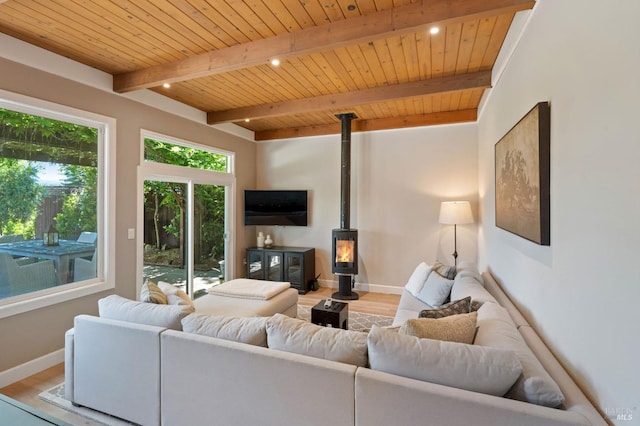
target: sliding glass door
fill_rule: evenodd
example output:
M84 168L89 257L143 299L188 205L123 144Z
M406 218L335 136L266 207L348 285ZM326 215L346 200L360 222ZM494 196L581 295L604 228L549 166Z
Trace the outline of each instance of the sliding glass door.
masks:
M201 150L145 137L145 162L140 166L143 187L139 222L143 230L142 241L142 253L141 283L146 280L161 281L177 285L194 299L206 294L207 289L223 282L230 272L228 254L233 252L229 247L235 179L231 173L226 172L229 168L230 156ZM199 156L196 166L185 160ZM212 163L214 170L200 169L203 164L211 169ZM223 168L224 173L215 169ZM225 162L219 161L222 155ZM164 150L171 154L165 156Z
M182 286L186 291L187 283L187 269L186 248L189 243L186 230L187 220L184 209L176 202L176 198L186 196L188 186L184 183L155 180L144 180L144 280L150 279L155 282L162 281Z

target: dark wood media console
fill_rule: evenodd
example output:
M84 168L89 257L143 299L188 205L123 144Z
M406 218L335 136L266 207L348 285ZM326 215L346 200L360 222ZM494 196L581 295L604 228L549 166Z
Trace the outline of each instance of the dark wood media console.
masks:
M246 274L247 278L253 279L275 281L282 281L289 282L293 288L297 289L300 294L304 294L309 291L315 278L315 248L295 247L274 246L270 248L261 248L253 247L246 250L246 262L247 267Z

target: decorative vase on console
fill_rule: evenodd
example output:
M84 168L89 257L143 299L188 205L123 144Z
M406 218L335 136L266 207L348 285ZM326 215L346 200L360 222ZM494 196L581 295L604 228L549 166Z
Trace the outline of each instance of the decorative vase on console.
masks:
M263 232L259 232L257 238L257 247L260 248L264 248L265 244L265 238Z
M273 244L273 241L270 235L271 234L267 234L266 239L265 238L264 243L266 248L271 248Z

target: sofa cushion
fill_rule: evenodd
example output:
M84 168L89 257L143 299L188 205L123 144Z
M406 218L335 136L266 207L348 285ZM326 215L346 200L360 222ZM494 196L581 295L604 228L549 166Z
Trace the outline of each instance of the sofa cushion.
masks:
M178 287L174 285L162 281L158 281L158 286L167 297L167 304L174 305L184 305L193 307L195 311L195 305L192 299L182 290Z
M394 317L393 324L394 326L398 326L408 319L413 318L417 318L420 311L424 309L434 309L431 306L423 302L413 295L405 288L402 292L398 306Z
M266 329L267 317L245 317L215 316L198 313L193 313L182 319L182 326L184 332L192 333L202 335L249 344L257 346L267 347L267 340Z
M497 303L496 299L488 291L488 290L473 277L462 274L457 276L456 276L450 293L451 300L458 300L470 296L472 301L475 301L481 303L490 302Z
M444 277L437 273L433 270L428 276L424 285L417 298L430 306L437 307L443 304L448 298L454 281Z
M367 338L371 369L410 378L447 386L498 396L505 394L521 374L522 368L517 357L512 351L429 339L423 339L394 332L374 325Z
M462 299L453 301L441 306L440 308L428 309L424 309L420 311L418 317L421 318L443 318L448 316L461 314L465 314L470 312L471 302L471 297L467 297Z
M140 301L149 303L162 304L167 304L168 302L167 297L163 291L151 280L147 280L141 287L140 297Z
M431 271L431 267L424 262L421 262L415 269L404 288L409 291L413 296L417 297L420 293L424 285L427 278Z
M330 328L317 325L298 319L294 319L282 314L277 314L267 320L267 339L269 348L350 364L358 366L367 366L368 362L367 349L367 337L366 333L335 328Z
M472 344L475 336L477 312L449 316L437 319L433 318L427 318L409 319L399 329L400 333L421 338L425 338L463 343Z
M518 331L507 311L502 307L493 303L485 303L478 312L478 328L475 340L475 345L505 349L513 351L518 357L523 369L521 376L506 396L510 398L545 406L554 407L558 406L564 402L564 396L556 383L546 371L530 349Z
M111 295L99 300L99 316L105 318L155 326L168 328L180 331L182 329L181 320L190 313L194 312L193 308L189 306L171 305L162 305L131 300L117 295Z
M478 283L484 286L484 281L478 270L477 266L474 262L468 261L461 261L458 265L456 271L456 277L460 276L461 277L471 277L475 279Z

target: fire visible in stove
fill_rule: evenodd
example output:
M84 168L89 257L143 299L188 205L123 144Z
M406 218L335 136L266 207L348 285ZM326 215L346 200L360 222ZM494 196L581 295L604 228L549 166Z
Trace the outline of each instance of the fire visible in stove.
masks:
M353 275L357 274L357 230L351 229L337 229L333 231L333 259L332 272L338 274L349 274Z
M351 240L336 240L336 263L353 263L354 255L355 241Z

